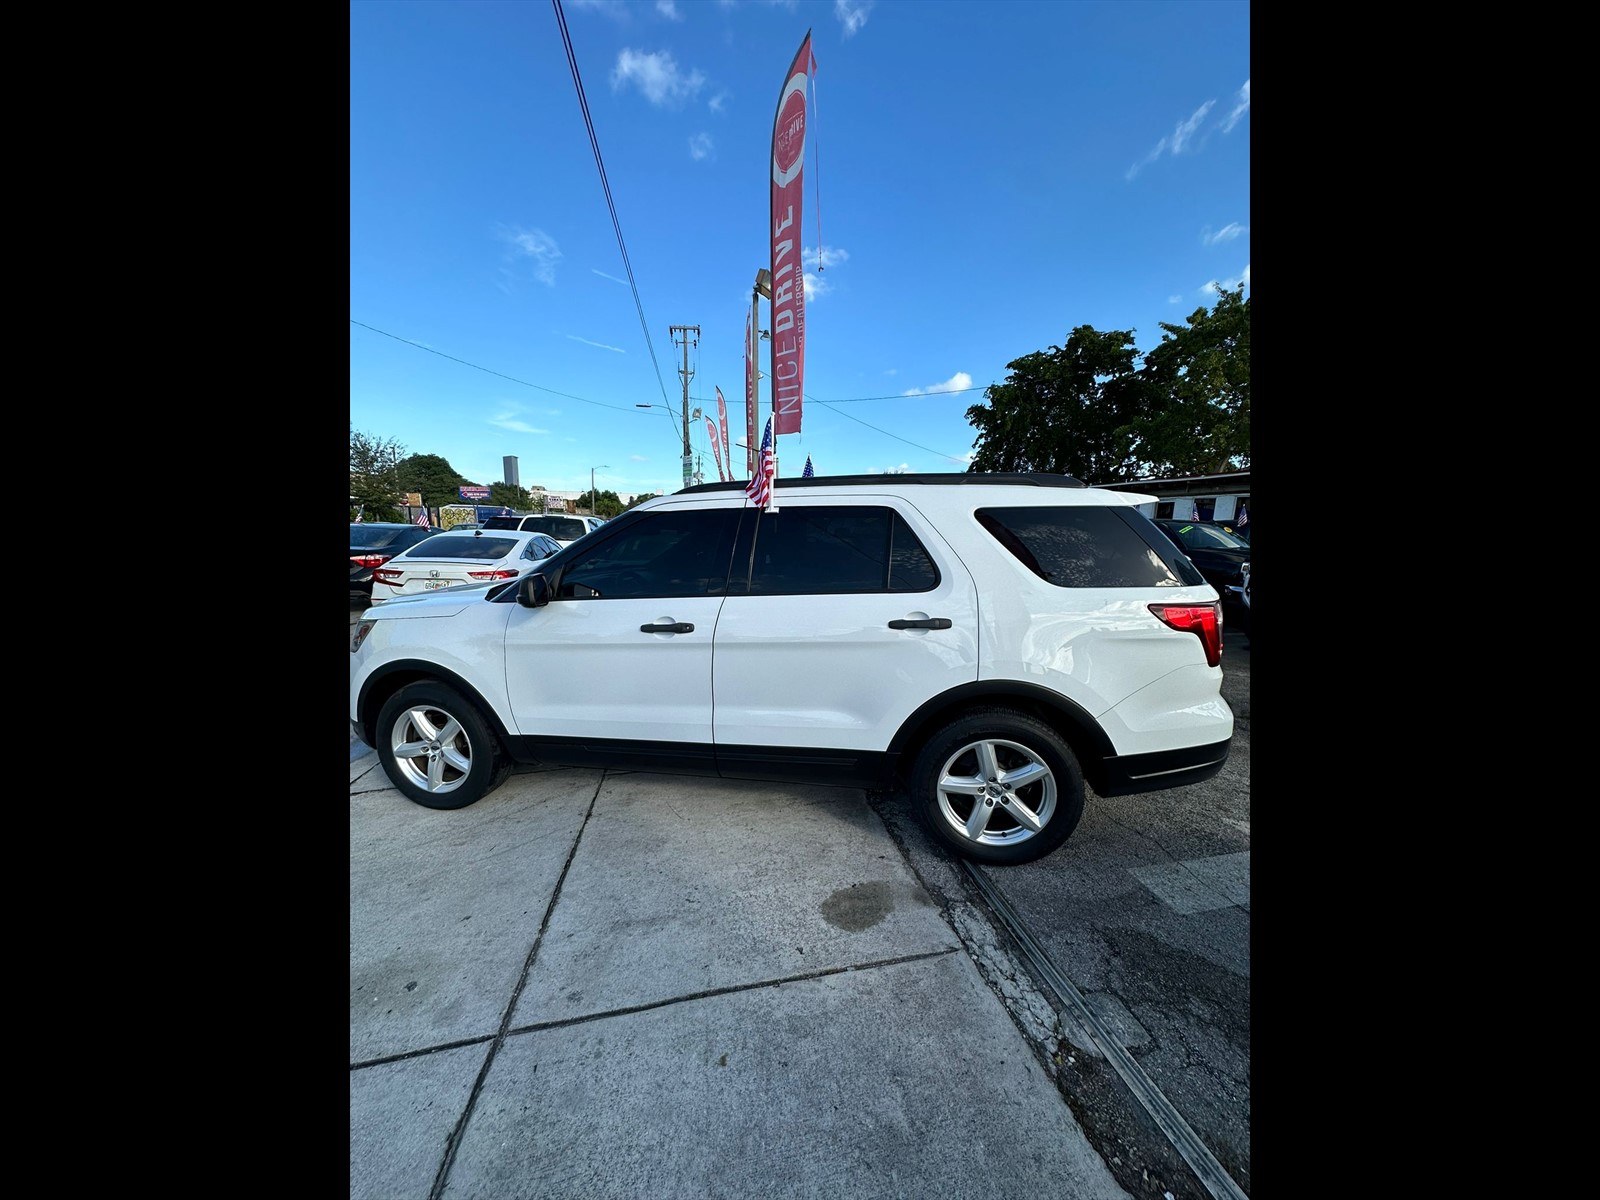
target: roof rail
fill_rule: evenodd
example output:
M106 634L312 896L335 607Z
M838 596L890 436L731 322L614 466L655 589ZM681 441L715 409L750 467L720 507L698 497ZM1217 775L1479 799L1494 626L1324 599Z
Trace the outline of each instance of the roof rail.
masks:
M892 484L981 486L999 484L1045 487L1084 488L1086 484L1072 476L1039 472L1011 473L999 472L891 473L776 478L773 484L785 490L838 485L861 486ZM674 495L745 490L747 482L729 481L694 485L679 489Z

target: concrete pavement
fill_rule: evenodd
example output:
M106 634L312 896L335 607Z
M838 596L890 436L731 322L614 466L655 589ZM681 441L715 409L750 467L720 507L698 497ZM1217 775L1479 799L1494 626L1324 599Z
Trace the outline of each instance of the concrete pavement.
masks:
M389 786L374 755L353 744L351 766L351 1198L463 1197L854 1196L1110 1197L1127 1195L1085 1138L1054 1083L942 911L931 901L862 793L851 789L794 789L707 779L569 769L523 770L475 807L442 813L415 806Z

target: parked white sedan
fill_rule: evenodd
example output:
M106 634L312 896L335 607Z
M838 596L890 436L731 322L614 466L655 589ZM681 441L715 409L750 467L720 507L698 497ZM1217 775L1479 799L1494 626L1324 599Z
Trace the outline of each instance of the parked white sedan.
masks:
M549 535L531 530L476 530L440 533L411 548L419 553L405 552L394 556L373 572L372 601L374 605L454 587L483 587L527 573L561 550L560 544Z

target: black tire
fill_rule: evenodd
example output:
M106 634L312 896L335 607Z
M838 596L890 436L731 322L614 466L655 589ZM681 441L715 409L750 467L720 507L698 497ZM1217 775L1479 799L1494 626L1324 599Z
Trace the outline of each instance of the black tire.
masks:
M401 688L382 706L377 723L377 753L388 777L402 794L417 804L434 809L460 809L474 803L503 783L513 767L503 747L477 706L445 684L424 681Z
M909 784L912 807L935 839L961 857L996 865L1012 865L1032 861L1051 853L1066 841L1081 819L1086 793L1081 769L1070 747L1052 728L1035 718L1011 709L986 709L969 713L943 727L926 742L914 761ZM976 804L980 819L971 822Z

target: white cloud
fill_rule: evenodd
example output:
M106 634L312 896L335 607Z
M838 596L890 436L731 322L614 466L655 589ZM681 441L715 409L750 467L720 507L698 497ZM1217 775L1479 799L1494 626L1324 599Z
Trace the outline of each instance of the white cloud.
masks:
M621 23L627 23L629 16L624 0L572 0L572 6L577 9L598 13L614 21Z
M510 432L540 435L550 434L550 430L530 425L518 415L523 410L511 404L488 419L487 423L497 428Z
M1180 122L1170 140L1171 152L1175 155L1182 153L1189 143L1206 116L1214 105L1216 101L1207 101L1186 121Z
M830 282L819 276L806 271L803 275L803 282L805 298L807 304L816 298L829 293L833 290Z
M1181 303L1183 300L1183 296L1179 293L1174 295L1170 295L1167 299L1167 303L1174 305Z
M838 248L823 248L820 252L814 248L802 248L802 262L805 267L820 267L824 269L834 267L848 261L849 253L845 250Z
M1203 244L1210 246L1235 239L1248 231L1248 227L1234 222L1213 233L1208 230L1203 233Z
M927 388L915 388L902 392L906 396L936 394L948 392L960 391L972 388L972 377L967 372L957 372L949 380L931 386Z
M1231 291L1236 289L1242 284L1247 292L1250 288L1250 265L1246 264L1239 276L1221 281L1212 280L1203 285L1200 291L1203 296L1212 296L1223 290Z
M659 106L693 97L705 83L705 76L698 69L686 74L681 73L671 53L663 51L648 54L624 48L620 53L611 75L612 87L615 91L627 83L634 83L651 104Z
M863 27L873 6L873 0L834 0L834 15L841 23L844 37L848 39Z
M627 281L608 274L597 269L591 268L592 272L604 278L624 286L628 286Z
M549 287L555 284L555 267L563 256L555 240L539 229L526 230L502 228L499 235L511 246L510 255L513 259L524 257L532 260L534 277Z
M688 142L690 155L693 160L700 161L712 155L714 148L713 140L708 133L700 132L691 137Z
M651 460L646 456L636 454L629 455L630 461L641 462L647 462Z
M724 109L729 93L726 89L719 92L708 101L708 107L711 112L720 114Z
M1223 133L1229 133L1240 120L1248 113L1250 106L1250 83L1248 79L1240 89L1237 95L1235 106L1224 121L1222 128Z
M1168 151L1175 156L1183 152L1187 147L1208 114L1215 104L1215 100L1209 100L1203 104L1185 121L1180 122L1171 136L1161 139L1151 151L1140 162L1129 168L1124 178L1131 180L1142 167L1156 160L1163 153Z
M611 351L621 354L626 352L624 349L592 341L575 335L567 334L567 338L584 344Z
M867 472L869 474L902 474L911 473L911 469L908 463L903 462L899 466L877 469Z
M668 20L681 21L685 18L678 10L673 0L656 0L655 8L658 13Z
M884 371L883 374L887 376L894 376L898 374L898 368L892 368Z

